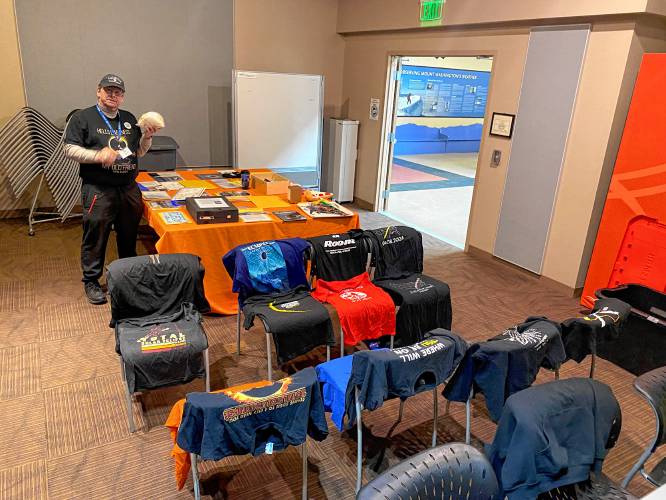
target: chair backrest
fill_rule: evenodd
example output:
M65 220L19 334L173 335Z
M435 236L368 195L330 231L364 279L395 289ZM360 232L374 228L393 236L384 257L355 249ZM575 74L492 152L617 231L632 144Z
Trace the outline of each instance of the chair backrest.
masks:
M301 285L308 285L306 276L305 253L309 246L306 240L299 238L288 238L290 239L269 240L240 245L226 253L222 259L225 268L233 281L232 291L239 294L239 304L244 304L246 299L255 295L287 291Z
M407 498L434 499L448 498L463 499L497 499L499 494L498 482L490 464L483 454L471 446L461 443L450 443L420 453L392 467L366 485L358 492L357 500L386 499L395 500Z
M308 240L312 246L311 253L311 273L318 279L322 279L326 281L346 281L367 271L370 248L361 230L353 230L345 233L325 235L311 238Z
M666 428L665 424L666 418L666 367L662 367L650 371L636 378L634 382L634 386L639 393L644 396L650 405L654 410L657 422L657 428L656 439L652 451L666 442Z
M570 378L537 385L514 394L507 400L492 444L488 449L487 454L503 489L518 496L536 495L546 492L559 485L573 484L580 480L580 471L600 472L603 459L608 449L614 445L621 431L621 410L616 398L608 386L598 381L587 378Z
M205 297L203 284L204 268L198 256L190 254L158 254L118 259L107 266L107 283L111 301L112 327L118 321L125 319L145 318L166 316L180 311L182 303L190 303L201 313L209 312L210 307Z
M389 278L396 279L423 272L423 253L422 236L420 232L410 227L404 226L388 226L386 227L364 231L364 237L369 241L373 256L372 262L375 269L374 278Z

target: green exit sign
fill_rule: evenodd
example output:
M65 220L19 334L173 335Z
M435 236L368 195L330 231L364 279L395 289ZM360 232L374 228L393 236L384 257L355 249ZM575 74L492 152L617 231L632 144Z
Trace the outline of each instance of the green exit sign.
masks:
M434 21L441 20L443 12L443 5L445 0L421 0L420 5L420 22Z

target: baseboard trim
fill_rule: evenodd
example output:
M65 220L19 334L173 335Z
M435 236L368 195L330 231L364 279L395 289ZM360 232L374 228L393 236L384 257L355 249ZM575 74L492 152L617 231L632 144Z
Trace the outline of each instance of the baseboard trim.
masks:
M353 201L354 205L355 205L364 210L373 211L374 211L374 204L364 200L357 197L355 197Z
M522 268L497 257L486 251L472 245L468 245L467 252L473 256L488 261L499 263L535 279L549 288L557 291L571 297L579 297L582 293L583 287L572 288L551 278L537 274Z

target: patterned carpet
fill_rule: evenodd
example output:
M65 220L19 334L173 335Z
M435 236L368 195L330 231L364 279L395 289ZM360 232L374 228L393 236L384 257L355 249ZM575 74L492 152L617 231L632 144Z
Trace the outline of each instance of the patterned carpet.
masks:
M24 221L0 221L0 375L0 449L4 450L0 470L0 499L149 499L192 498L191 479L179 493L173 480L169 433L162 425L173 402L191 390L203 390L200 379L187 386L157 391L142 396L143 413L136 403L135 416L140 431L130 436L126 421L123 390L112 332L108 327L109 306L89 306L84 296L78 264L80 229L78 222L39 225L36 237L28 237ZM449 283L453 293L454 329L468 340L485 339L530 315L543 314L557 320L578 314L578 301L546 288L533 277L500 262L481 261L426 236L426 273ZM300 453L294 448L272 455L235 457L201 466L204 492L218 498L299 498L301 484ZM430 443L432 404L430 392L407 401L403 421L387 436L397 417L398 401L390 401L377 411L364 414L365 431L364 470L366 481L398 461L425 449ZM234 355L235 317L207 317L204 325L209 336L213 390L266 377L264 332L258 327L243 335L243 356ZM597 378L610 385L621 403L624 417L621 438L605 462L604 470L613 480L620 481L654 433L654 418L646 403L632 389L633 376L600 359ZM310 443L308 480L310 498L353 499L355 471L355 432L339 433L331 424L329 437L321 443ZM445 402L442 398L438 423L439 443L464 440L464 405L453 403L449 414L444 414ZM476 446L493 438L494 428L481 401L473 404L473 437ZM562 368L562 377L585 376L589 368L589 360L577 365L571 361ZM390 220L378 214L362 213L363 228L386 226ZM321 351L286 367L289 372L324 359ZM651 491L644 479L634 479L630 488L637 496ZM144 254L153 246L147 237L137 245ZM540 373L540 382L553 379L551 373ZM114 258L115 249L109 249L108 262Z

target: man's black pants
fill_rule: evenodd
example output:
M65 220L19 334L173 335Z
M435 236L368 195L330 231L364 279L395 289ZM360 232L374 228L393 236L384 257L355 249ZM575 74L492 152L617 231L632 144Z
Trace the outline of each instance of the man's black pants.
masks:
M143 205L140 191L136 182L132 181L128 186L103 186L84 183L82 187L83 227L83 233L81 249L81 265L83 273L83 282L97 281L103 274L104 263L107 243L112 226L115 230L119 258L136 256L136 243L137 233L143 210Z

